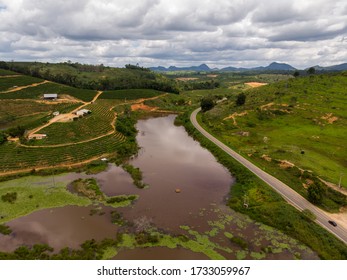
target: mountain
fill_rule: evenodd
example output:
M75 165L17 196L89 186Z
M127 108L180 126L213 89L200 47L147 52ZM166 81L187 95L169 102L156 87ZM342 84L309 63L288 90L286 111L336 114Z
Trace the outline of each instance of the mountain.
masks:
M298 70L291 65L284 63L273 62L267 66L263 66L251 68L239 68L231 66L219 69L215 68L211 69L210 67L205 64L202 64L198 66L185 67L181 67L171 66L167 68L161 66L157 67L151 67L150 70L155 71L161 72L174 71L183 71L210 72L214 71L229 72L235 72L258 71L280 71L278 72L285 71L293 71ZM318 71L347 71L347 62L342 64L324 67L317 65L313 67ZM306 70L309 68L305 69Z
M171 71L203 71L208 72L213 70L210 68L205 64L202 64L198 66L182 67L171 66L167 68L161 66L157 67L150 67L149 69L153 71L158 71L162 72Z
M336 65L324 67L317 65L318 66L313 66L316 70L321 71L346 71L347 69L347 63L343 63L343 64Z
M269 65L269 66L263 68L266 70L273 70L288 71L292 71L297 69L295 68L290 65L285 63L280 63L274 62Z

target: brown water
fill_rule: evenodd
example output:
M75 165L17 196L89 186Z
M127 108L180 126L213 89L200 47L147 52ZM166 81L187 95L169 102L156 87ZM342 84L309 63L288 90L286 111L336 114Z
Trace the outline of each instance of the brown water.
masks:
M124 216L130 220L143 216L150 218L157 227L172 231L177 231L180 225L200 226L207 220L199 216L200 209L209 208L212 203L219 204L224 204L231 184L233 180L226 168L217 162L210 152L203 148L187 134L183 127L177 127L173 125L175 115L146 120L140 120L137 125L139 132L137 140L142 149L139 156L132 161L133 165L140 168L143 172L145 183L149 184L150 188L140 191L140 197L132 211L123 210ZM182 193L174 192L178 187Z
M138 194L139 198L132 206L117 209L125 219L136 224L136 221L143 220L147 221L160 230L170 235L185 234L194 240L198 239L180 226L187 226L200 234L208 237L210 241L233 251L218 251L227 258L235 258L240 248L238 244L231 244L225 233L230 233L234 236L240 236L248 242L248 250L244 258L256 258L256 255L251 255L252 251L258 253L261 249L270 246L279 250L277 254L267 254L264 258L294 259L294 252L299 252L303 258L316 258L315 254L305 248L299 247L285 236L279 233L263 229L259 225L242 215L234 212L224 205L233 179L225 167L218 163L211 153L202 147L187 134L183 127L177 127L173 125L175 115L142 120L137 123L138 134L137 140L141 148L139 155L130 163L142 170L144 182L151 187L144 189L138 189L132 183L131 177L119 167L112 165L105 171L95 175L73 173L56 177L57 181L70 182L78 178L96 177L102 190L109 196L124 194ZM6 237L0 235L0 251L12 250L22 244L31 245L37 243L46 243L58 250L67 246L76 248L86 240L93 238L99 240L109 237L115 237L119 227L111 223L110 213L112 209L108 207L101 207L105 214L90 216L90 211L95 206L85 207L68 206L61 208L41 210L7 223L13 231L12 235ZM206 255L181 248L171 249L158 247L156 248L138 248L131 250L122 250L114 259L206 259ZM280 242L293 244L288 248L282 251ZM178 187L182 191L179 193L174 192Z
M20 218L14 220L8 223L13 232L10 236L5 236L0 239L0 246L2 251L12 250L21 245L30 245L42 243L47 244L56 249L60 249L66 247L75 248L79 248L79 245L85 241L90 239L101 240L105 238L111 238L115 237L118 227L110 222L111 221L110 212L112 208L106 207L102 207L106 214L90 216L90 210L96 208L92 206L87 207L67 206L59 208L41 210Z

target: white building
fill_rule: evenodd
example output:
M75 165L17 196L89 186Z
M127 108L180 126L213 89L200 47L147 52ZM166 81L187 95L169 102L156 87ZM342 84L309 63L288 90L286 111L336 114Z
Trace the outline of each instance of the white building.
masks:
M75 113L77 116L84 116L91 113L91 111L86 109L82 109L78 111Z
M54 100L58 98L58 94L44 94L43 98L45 99Z

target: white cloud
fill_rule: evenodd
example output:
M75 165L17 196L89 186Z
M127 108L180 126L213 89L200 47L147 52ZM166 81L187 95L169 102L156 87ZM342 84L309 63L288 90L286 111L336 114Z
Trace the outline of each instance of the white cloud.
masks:
M58 0L0 0L0 56L5 60L27 60L60 61L69 59L74 61L122 66L127 63L140 63L146 66L155 65L188 65L198 63L208 63L212 66L253 66L264 65L272 61L288 62L297 67L305 67L315 64L343 63L347 61L346 45L347 31L347 5L344 0L331 1L321 0L295 0L289 1L267 0L258 1L254 0L189 0L72 0L68 1Z

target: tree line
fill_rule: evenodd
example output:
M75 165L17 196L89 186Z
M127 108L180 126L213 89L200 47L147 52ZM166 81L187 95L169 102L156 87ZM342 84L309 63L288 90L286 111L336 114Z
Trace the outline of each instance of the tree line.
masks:
M68 62L56 64L44 63L21 63L0 61L0 68L35 77L78 88L97 90L104 90L137 89L151 89L179 94L177 83L162 76L152 72L148 69L135 65L126 64L125 69L119 69L119 71L112 73L112 68L102 65L88 65ZM67 66L73 68L71 71L67 71L63 67L61 71L53 71L53 66ZM104 76L96 75L83 75L83 73L98 73L105 72L106 69L110 70Z

